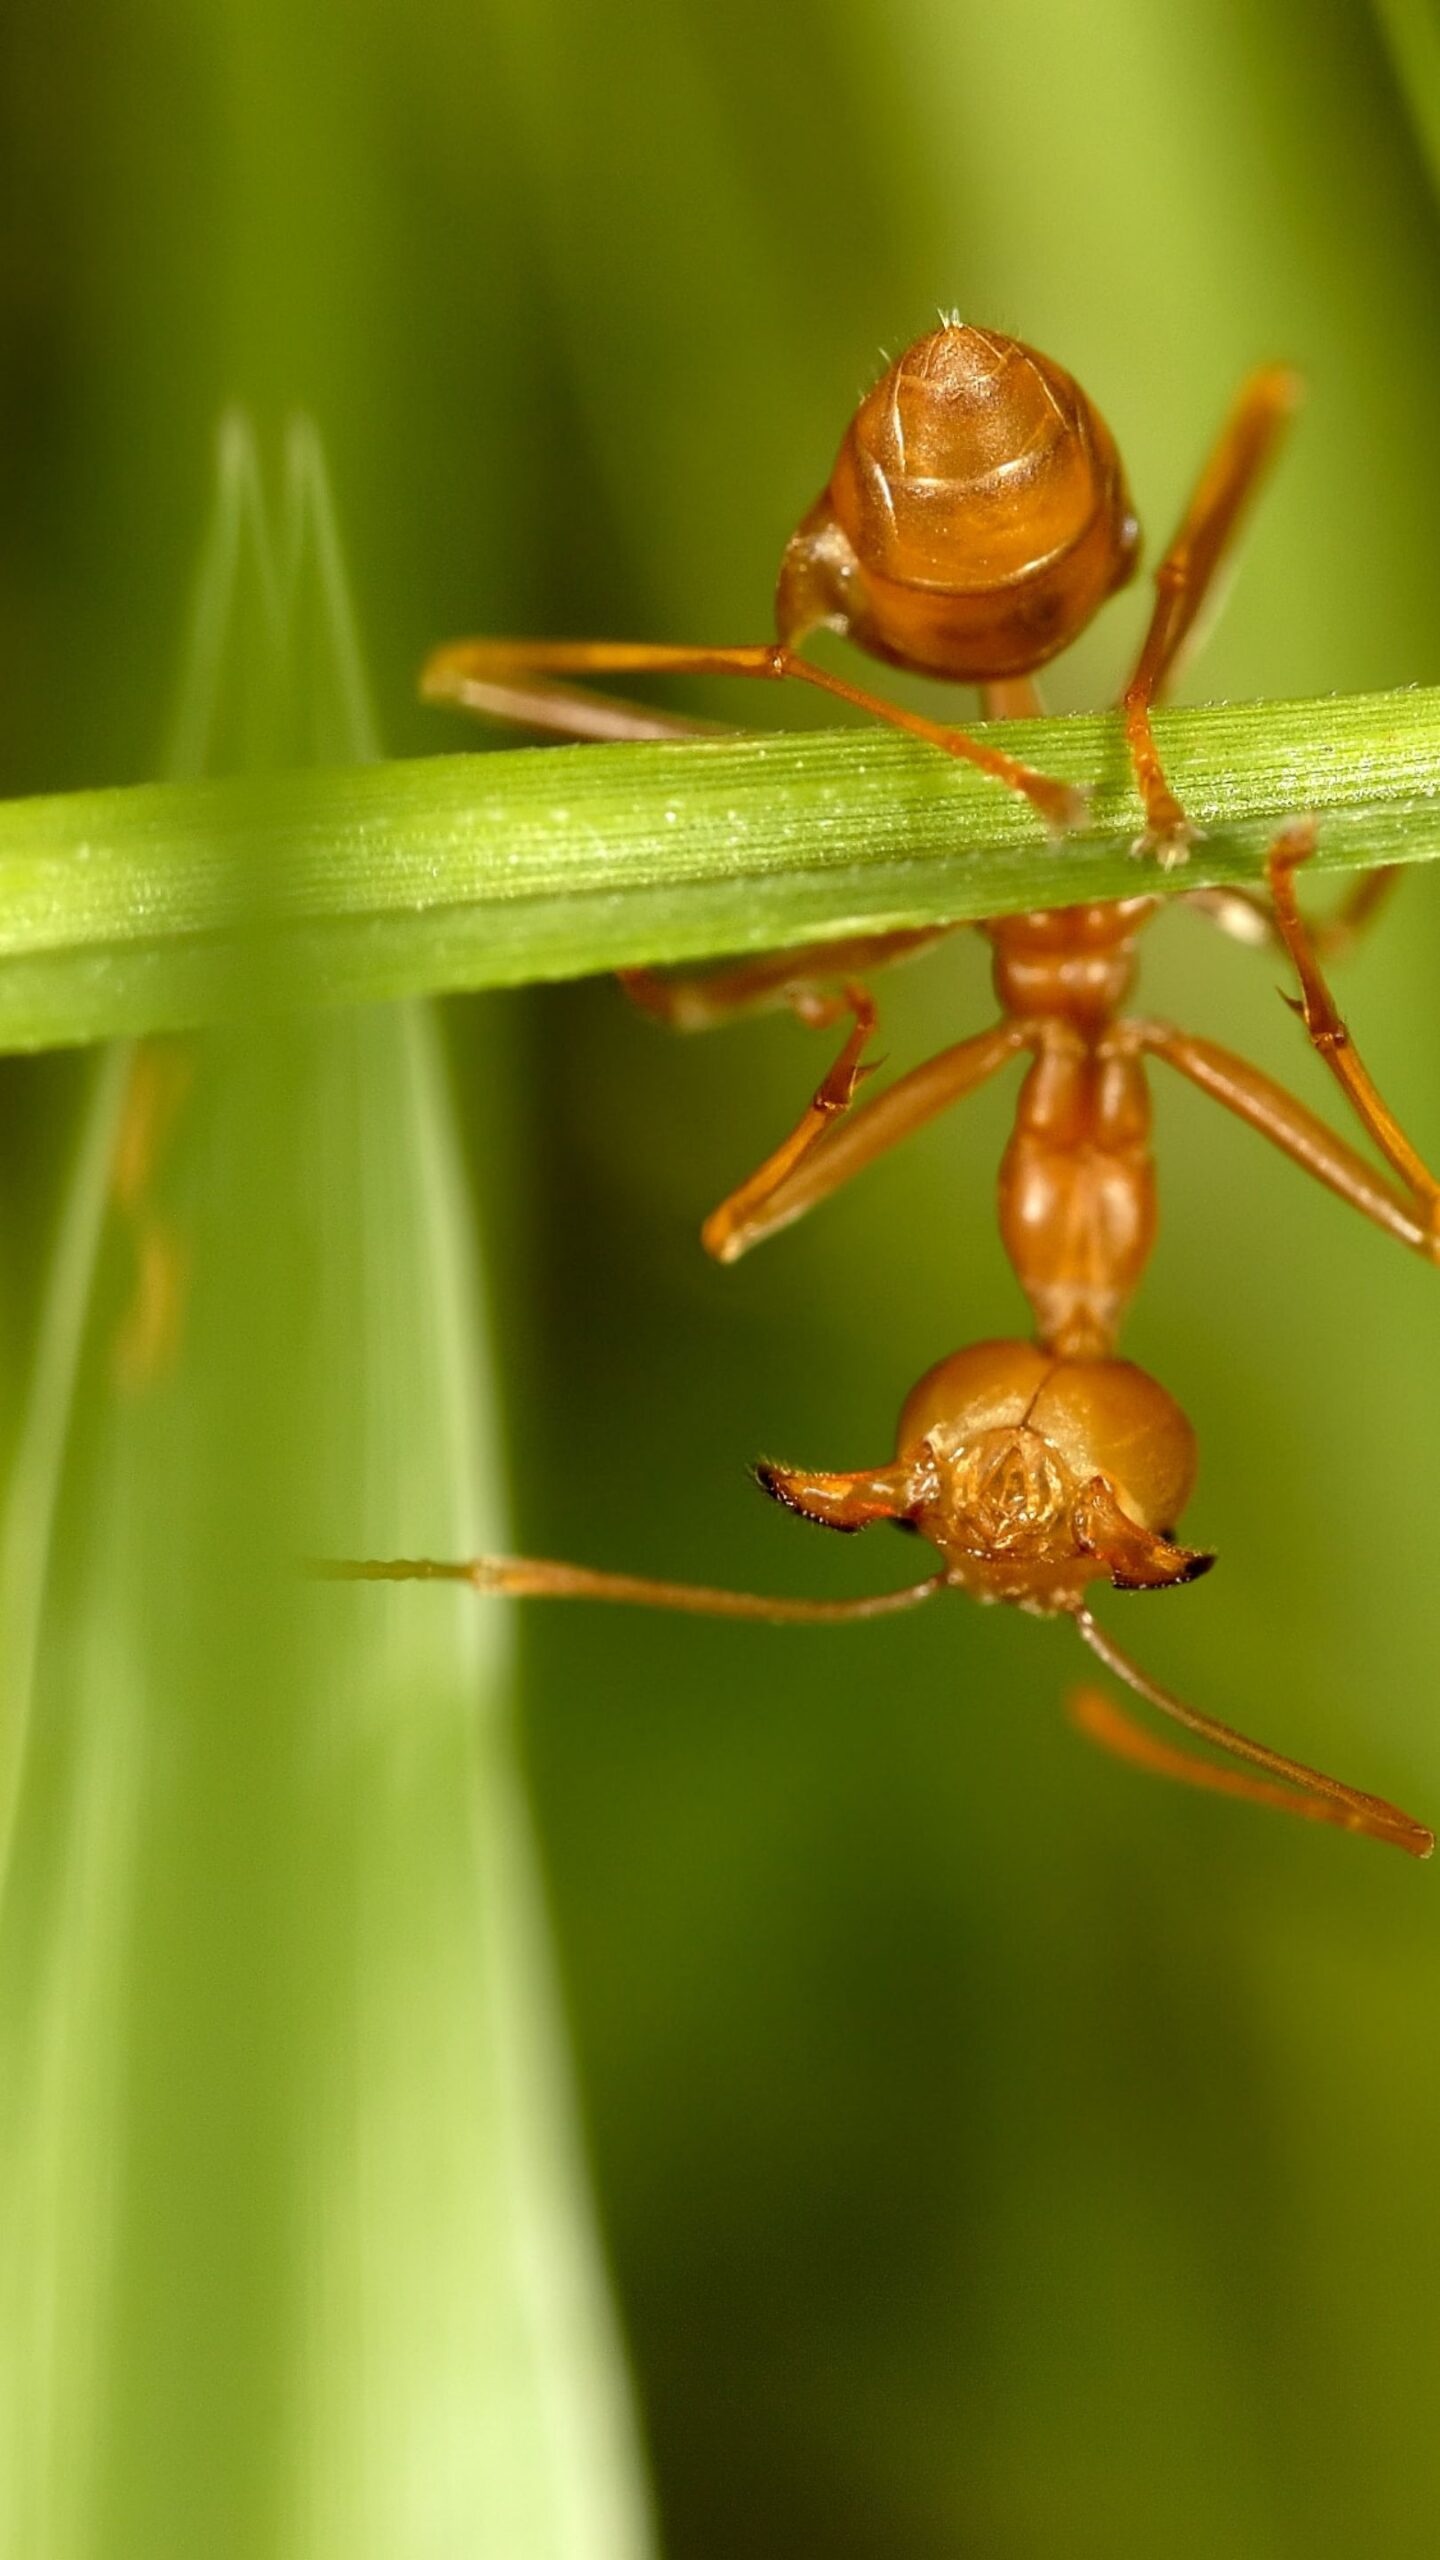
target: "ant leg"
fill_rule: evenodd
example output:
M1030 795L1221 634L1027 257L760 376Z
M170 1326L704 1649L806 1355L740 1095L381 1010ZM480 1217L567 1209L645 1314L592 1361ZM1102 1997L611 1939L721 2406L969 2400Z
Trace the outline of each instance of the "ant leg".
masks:
M859 1081L873 1070L862 1054L875 1025L876 1009L865 987L850 981L838 992L826 992L815 979L836 967L885 965L931 945L957 928L947 925L768 954L712 972L669 978L645 969L619 972L620 982L631 1001L667 1025L687 1032L713 1028L743 1013L787 1004L807 1027L826 1028L849 1009L855 1021L843 1049L794 1129L753 1175L722 1202L701 1228L704 1248L721 1261L733 1261L756 1240L801 1212L795 1207L772 1219L763 1211L849 1107Z
M854 686L813 665L783 641L730 647L614 642L530 642L467 640L446 644L432 654L421 674L421 693L428 700L450 702L493 713L498 699L541 706L553 689L546 679L571 675L618 673L730 674L767 681L799 680L977 767L1029 799L1053 833L1063 833L1083 816L1085 795L960 729L935 721ZM657 734L609 728L589 735ZM570 710L581 700L572 687L565 694Z
M713 1027L741 1012L787 1002L807 1024L823 1028L848 1004L855 1023L844 1049L794 1129L751 1176L720 1203L701 1228L706 1251L727 1264L805 1213L896 1142L994 1073L1032 1040L1031 1027L1011 1019L946 1051L899 1080L854 1120L841 1123L861 1078L870 1071L861 1053L875 1021L874 1004L863 987L851 983L838 998L816 987L813 976L838 960L874 964L900 959L955 930L944 926L769 955L697 977L666 978L640 970L619 973L628 996L659 1019L687 1031Z
M1179 902L1203 914L1230 938L1252 949L1274 948L1277 938L1273 917L1267 904L1259 895L1240 887L1217 885L1181 892Z
M1416 1203L1392 1187L1322 1119L1261 1071L1219 1045L1158 1022L1130 1018L1125 1028L1140 1050L1163 1060L1213 1099L1257 1131L1386 1232L1431 1260L1440 1261L1440 1229L1417 1213Z
M640 968L617 971L621 987L635 1004L669 1027L687 1033L715 1028L745 1014L788 1006L808 1027L823 1027L843 1016L845 999L825 992L816 981L890 964L927 949L961 928L949 923L936 926L806 945L760 955L701 973L666 975Z
M839 1054L794 1128L752 1174L724 1199L703 1223L700 1236L707 1252L722 1262L733 1261L758 1234L764 1209L850 1105L859 1081L874 1070L863 1054L876 1026L876 1007L867 990L856 981L844 987L843 1000L854 1016L852 1028ZM809 1018L824 1021L829 1015L823 1011ZM825 1007L828 1000L820 996L816 1005Z
M1156 1022L1130 1019L1126 1031L1141 1051L1162 1058L1391 1235L1432 1261L1440 1262L1440 1185L1398 1126L1357 1055L1330 992L1294 897L1293 872L1314 847L1314 825L1307 819L1282 832L1271 852L1269 867L1276 933L1294 961L1302 984L1302 998L1293 1001L1310 1038L1363 1125L1402 1182L1398 1192L1323 1121L1260 1070L1213 1043Z
M1185 644L1300 397L1298 376L1279 365L1258 371L1247 380L1195 488L1176 533L1155 574L1156 600L1135 668L1121 698L1131 759L1144 806L1146 823L1141 845L1168 866L1185 860L1192 831L1166 779L1152 733L1150 715L1176 671Z
M1066 1703L1070 1720L1086 1739L1139 1769L1199 1789L1217 1792L1309 1820L1322 1821L1360 1830L1423 1859L1432 1855L1433 1835L1417 1822L1393 1809L1395 1821L1383 1826L1371 1812L1340 1811L1325 1795L1307 1793L1296 1783L1268 1781L1201 1760L1145 1730L1100 1691L1086 1687L1071 1693ZM1383 1800L1367 1799L1367 1805L1379 1805Z
M1068 1719L1087 1740L1136 1768L1180 1783L1257 1803L1307 1819L1328 1819L1328 1811L1320 1802L1298 1793L1293 1786L1244 1775L1240 1770L1202 1760L1143 1728L1101 1690L1086 1686L1072 1691L1065 1702Z
M1276 839L1267 861L1275 931L1295 964L1302 991L1300 999L1287 999L1302 1016L1308 1036L1364 1127L1402 1182L1407 1198L1401 1198L1324 1124L1258 1071L1221 1050L1160 1025L1135 1025L1141 1045L1166 1059L1400 1239L1434 1260L1440 1260L1440 1184L1402 1132L1358 1056L1323 974L1315 942L1298 910L1293 873L1313 853L1316 835L1314 820L1293 821Z
M723 724L656 708L529 673L521 650L508 644L477 643L435 652L422 671L420 691L424 700L451 704L489 721L572 742L615 743L680 741L740 734ZM461 653L475 664L461 669L448 662ZM494 672L487 671L487 657L494 651Z
M911 1132L982 1084L1035 1040L1035 1028L1022 1020L1008 1019L922 1063L852 1117L840 1122L833 1117L837 1104L823 1104L824 1087L791 1137L706 1219L701 1238L714 1257L728 1263L799 1218Z
M488 1556L461 1561L422 1559L321 1561L311 1568L320 1579L351 1581L443 1580L468 1584L477 1591L516 1598L579 1599L778 1624L846 1623L892 1614L918 1605L946 1586L943 1572L896 1591L842 1600L788 1599L608 1572L541 1559L520 1559Z
M1402 864L1378 865L1359 876L1330 915L1309 927L1313 948L1324 957L1345 957L1388 903L1405 872Z
M1387 903L1403 872L1402 864L1379 865L1360 875L1329 915L1307 926L1312 948L1324 958L1345 957ZM1259 895L1238 887L1212 886L1181 893L1183 903L1205 914L1221 931L1250 948L1283 948L1283 939L1271 906Z
M1038 685L1031 675L985 681L979 687L984 718L988 721L1038 718L1043 716L1043 703Z
M1296 967L1302 991L1299 999L1286 999L1301 1016L1308 1038L1340 1087L1362 1125L1410 1193L1435 1247L1440 1254L1440 1184L1401 1130L1363 1065L1327 984L1315 946L1299 910L1294 891L1294 870L1314 853L1315 822L1303 819L1284 829L1270 850L1267 867L1277 930Z
M1071 1716L1088 1737L1136 1764L1187 1783L1230 1793L1312 1820L1327 1822L1398 1847L1417 1859L1429 1859L1436 1845L1433 1831L1392 1804L1270 1749L1196 1710L1149 1678L1099 1625L1088 1609L1080 1605L1072 1612L1078 1633L1105 1666L1151 1706L1206 1742L1266 1772L1284 1785L1267 1784L1195 1760L1147 1735L1102 1696L1087 1688L1070 1701Z

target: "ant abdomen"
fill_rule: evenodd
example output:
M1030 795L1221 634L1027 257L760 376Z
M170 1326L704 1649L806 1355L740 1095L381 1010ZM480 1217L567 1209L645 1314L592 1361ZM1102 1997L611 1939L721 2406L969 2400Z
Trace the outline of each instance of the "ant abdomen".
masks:
M1067 371L1037 351L997 333L951 324L918 341L885 371L849 424L826 490L787 547L777 592L777 628L787 644L820 624L843 632L872 653L908 668L956 680L980 682L1030 674L1068 645L1137 566L1140 534L1114 440L1097 410Z

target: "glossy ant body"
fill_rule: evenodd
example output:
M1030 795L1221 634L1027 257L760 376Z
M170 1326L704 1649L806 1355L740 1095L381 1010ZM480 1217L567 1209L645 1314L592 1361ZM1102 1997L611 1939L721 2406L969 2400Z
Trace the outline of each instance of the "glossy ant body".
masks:
M1152 894L989 921L1000 1018L851 1111L876 1014L858 974L937 940L949 927L812 946L677 980L629 972L630 995L675 1027L702 1028L744 1010L786 1003L813 1025L853 1016L841 1053L790 1137L705 1222L706 1248L728 1261L810 1209L898 1140L1024 1054L1030 1059L998 1185L1001 1237L1034 1316L1034 1342L986 1341L945 1359L916 1386L902 1411L895 1457L874 1469L831 1475L766 1464L760 1482L802 1518L848 1531L885 1519L918 1529L941 1557L937 1572L901 1592L837 1602L772 1599L532 1560L366 1563L334 1568L363 1578L441 1577L516 1596L587 1597L783 1623L874 1618L952 1587L1044 1615L1066 1614L1103 1664L1164 1714L1267 1776L1193 1760L1147 1735L1091 1690L1075 1701L1078 1720L1096 1739L1151 1768L1347 1827L1428 1857L1434 1836L1405 1813L1204 1718L1149 1680L1092 1618L1084 1593L1098 1579L1127 1591L1189 1582L1214 1560L1174 1540L1196 1461L1191 1425L1165 1390L1115 1352L1119 1329L1156 1232L1147 1062L1164 1060L1406 1245L1440 1262L1440 1188L1402 1134L1359 1062L1294 897L1294 872L1314 845L1312 825L1286 827L1269 853L1270 904L1230 891L1189 893L1230 932L1283 945L1297 970L1304 1028L1392 1172L1389 1180L1269 1077L1209 1042L1125 1011L1138 936L1161 902ZM1047 357L996 333L945 323L891 364L851 421L826 490L787 545L777 591L777 641L744 648L465 641L438 650L424 673L426 696L573 737L675 736L691 725L556 681L606 672L719 672L807 681L984 768L1061 828L1076 816L1076 794L980 738L946 728L832 678L797 655L806 632L825 626L901 668L978 684L992 719L1038 709L1032 678L1135 572L1140 538L1114 439L1078 385ZM1147 827L1140 847L1167 866L1185 860L1190 830L1162 770L1149 721L1298 396L1293 375L1270 367L1246 384L1156 574L1157 602L1122 706ZM1347 934L1378 902L1389 875L1372 873L1323 936Z

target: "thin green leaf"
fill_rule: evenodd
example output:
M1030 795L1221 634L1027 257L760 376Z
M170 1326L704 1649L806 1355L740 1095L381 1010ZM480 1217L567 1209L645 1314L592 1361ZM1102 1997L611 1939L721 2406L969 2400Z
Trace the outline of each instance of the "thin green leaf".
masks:
M973 769L883 730L790 734L681 744L526 750L33 800L0 806L0 1047L23 1048L189 1025L224 1010L223 958L239 879L259 908L276 997L353 1001L498 985L785 946L791 942L1162 889L1258 879L1276 825L1306 809L1322 819L1316 873L1440 856L1440 689L1353 698L1186 709L1163 714L1158 730L1169 770L1201 834L1187 866L1164 874L1131 858L1140 820L1115 719L1086 717L1017 725L1006 738L1040 767L1092 788L1089 822L1063 843L1047 840L1027 806Z

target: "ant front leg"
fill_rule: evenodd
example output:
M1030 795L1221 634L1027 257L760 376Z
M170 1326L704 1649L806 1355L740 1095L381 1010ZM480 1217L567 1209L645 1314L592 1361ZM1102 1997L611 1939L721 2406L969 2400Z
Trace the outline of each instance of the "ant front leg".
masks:
M873 1070L863 1053L876 1024L876 1006L864 984L848 978L837 992L818 983L839 968L885 965L929 947L955 929L949 925L814 945L759 957L700 975L668 977L643 969L619 973L630 999L670 1027L688 1031L708 1029L750 1012L786 1005L810 1028L826 1028L849 1010L853 1025L842 1049L796 1125L759 1168L724 1199L704 1223L701 1240L714 1258L727 1263L796 1216L833 1185L825 1179L802 1194L791 1185L824 1141L831 1141L863 1078Z
M847 1118L857 1085L870 1068L862 1054L875 1022L875 1007L863 985L847 984L843 999L854 1014L853 1027L839 1055L799 1121L777 1149L708 1216L701 1231L706 1251L727 1264L806 1213L898 1142L983 1083L1039 1037L1037 1024L1011 1016L928 1060L889 1087L879 1098ZM803 1019L829 1021L834 1000L801 983L789 995ZM648 1004L665 991L664 980L640 999ZM804 1010L812 999L818 1011Z
M841 1051L793 1129L751 1175L726 1197L705 1220L700 1233L706 1250L719 1262L733 1261L766 1229L765 1212L850 1105L860 1080L874 1070L863 1054L877 1022L875 1003L863 984L848 982L842 999L853 1015L853 1025ZM833 1019L836 999L815 993L811 998L799 993L794 1001L802 1019L819 1026Z
M764 1210L850 1105L858 1084L874 1067L863 1056L877 1019L875 1003L864 985L850 979L839 993L823 990L810 972L851 953L884 959L940 937L938 931L874 939L870 942L773 954L699 976L668 978L647 970L621 971L620 981L630 999L657 1019L679 1030L708 1029L752 1010L788 1005L808 1028L825 1028L848 1010L854 1019L843 1048L794 1127L776 1150L707 1217L701 1231L704 1248L722 1263L736 1259L761 1231Z

